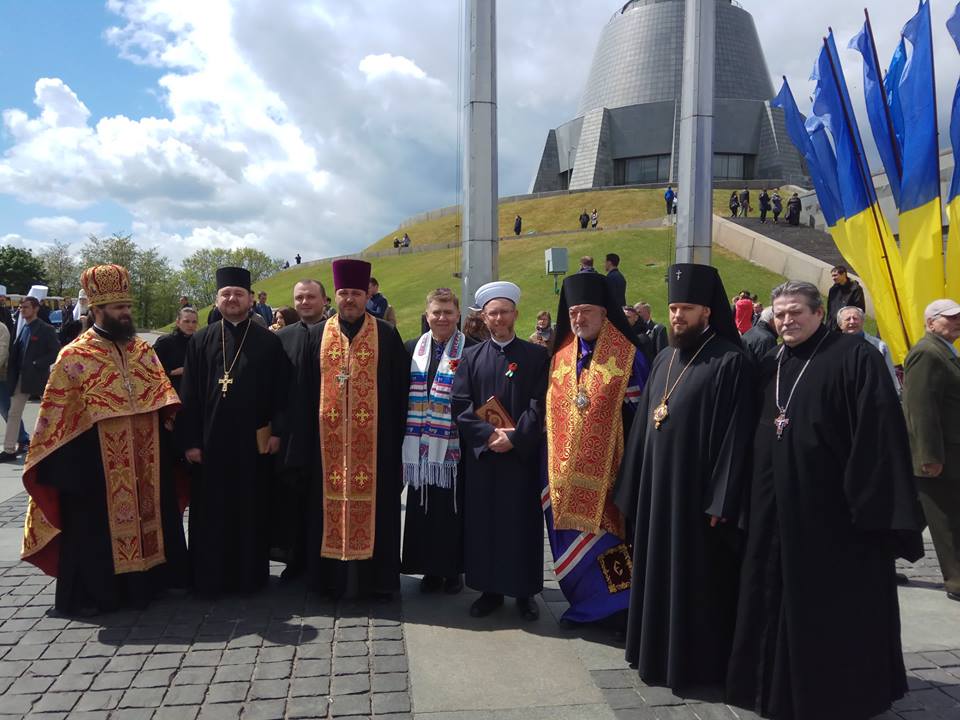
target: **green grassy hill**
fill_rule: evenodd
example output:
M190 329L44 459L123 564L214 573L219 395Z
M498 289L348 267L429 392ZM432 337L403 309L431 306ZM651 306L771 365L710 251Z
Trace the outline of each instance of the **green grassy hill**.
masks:
M592 255L601 271L605 254L613 251L621 255L621 268L628 281L628 301L645 300L653 305L655 317L664 320L666 300L665 274L673 244L673 233L670 229L642 230L602 231L529 238L502 242L500 246L500 278L517 283L522 288L521 316L518 322L518 334L525 336L532 332L537 312L546 309L555 315L557 306L553 278L546 275L544 267L544 249L555 246L568 248L572 271L581 255ZM374 274L381 284L381 290L396 309L400 333L406 339L418 334L426 292L438 287L451 287L459 294L460 281L452 275L457 269L457 252L451 249L439 251L371 259ZM714 263L719 269L729 296L745 288L765 298L784 278L740 259L724 250L714 247ZM257 284L256 289L266 291L273 308L292 302L292 289L297 280L307 277L320 280L332 294L332 279L329 261L304 267L292 268Z

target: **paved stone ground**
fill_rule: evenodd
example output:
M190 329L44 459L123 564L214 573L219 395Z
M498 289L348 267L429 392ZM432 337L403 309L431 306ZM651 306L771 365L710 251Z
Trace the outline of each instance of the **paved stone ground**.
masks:
M0 528L13 527L23 527L27 504L28 495L24 492L0 503Z
M85 621L59 617L52 609L54 583L30 565L18 564L0 568L0 718L175 718L179 720L235 718L334 718L352 716L400 719L412 717L408 687L407 663L399 602L377 605L325 602L297 585L277 585L256 595L209 602L184 595L158 599L147 611L113 613Z

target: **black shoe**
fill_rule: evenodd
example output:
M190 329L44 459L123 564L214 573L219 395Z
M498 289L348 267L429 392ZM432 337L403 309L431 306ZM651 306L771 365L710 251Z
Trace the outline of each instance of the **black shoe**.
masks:
M16 453L9 453L5 451L0 452L0 463L6 462L10 462L15 461L17 457Z
M900 586L905 586L910 584L910 580L905 574L901 573L895 573L896 584Z
M947 595L948 599L960 602L960 593L950 592L948 590Z
M460 574L448 577L443 580L443 589L444 593L451 595L459 594L463 588L463 583Z
M443 587L443 578L440 576L428 575L424 575L420 583L420 591L427 594L439 592Z
M539 608L535 599L527 597L528 598L517 598L516 601L517 609L525 621L536 621L539 617Z
M280 583L283 584L291 583L301 577L305 571L305 566L301 564L296 564L292 565L288 565L280 574Z
M29 442L25 443L18 443L15 453L18 455L26 455L29 450Z
M471 617L480 618L488 615L503 605L504 600L503 595L490 593L483 593L477 600L473 602L470 608L470 613Z

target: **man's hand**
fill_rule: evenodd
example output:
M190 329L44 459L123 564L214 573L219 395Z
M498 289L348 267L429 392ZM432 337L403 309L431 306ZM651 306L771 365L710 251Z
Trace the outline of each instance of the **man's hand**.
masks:
M169 374L171 377L176 376L182 376L184 372L184 369L185 368L181 367L171 371Z
M507 433L513 430L513 428L496 428L491 438L488 442L488 446L491 451L499 453L504 453L513 449L513 445Z
M720 524L727 523L727 519L717 516L710 515L710 527L713 528L717 527Z
M174 417L170 417L163 421L164 428L169 432L172 432L174 428Z
M943 463L925 463L921 465L921 471L925 477L938 477L942 474L943 468Z
M194 464L198 464L202 463L202 450L199 448L189 448L185 453L186 460L190 463Z
M273 455L279 452L281 445L281 438L277 436L271 436L267 444L267 453Z

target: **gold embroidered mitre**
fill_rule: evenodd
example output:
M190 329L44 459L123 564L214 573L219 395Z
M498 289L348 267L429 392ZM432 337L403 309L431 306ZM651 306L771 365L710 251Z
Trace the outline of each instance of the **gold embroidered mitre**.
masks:
M80 280L82 288L86 292L89 306L100 306L115 303L133 303L129 272L125 267L114 264L105 264L91 267L82 272Z

